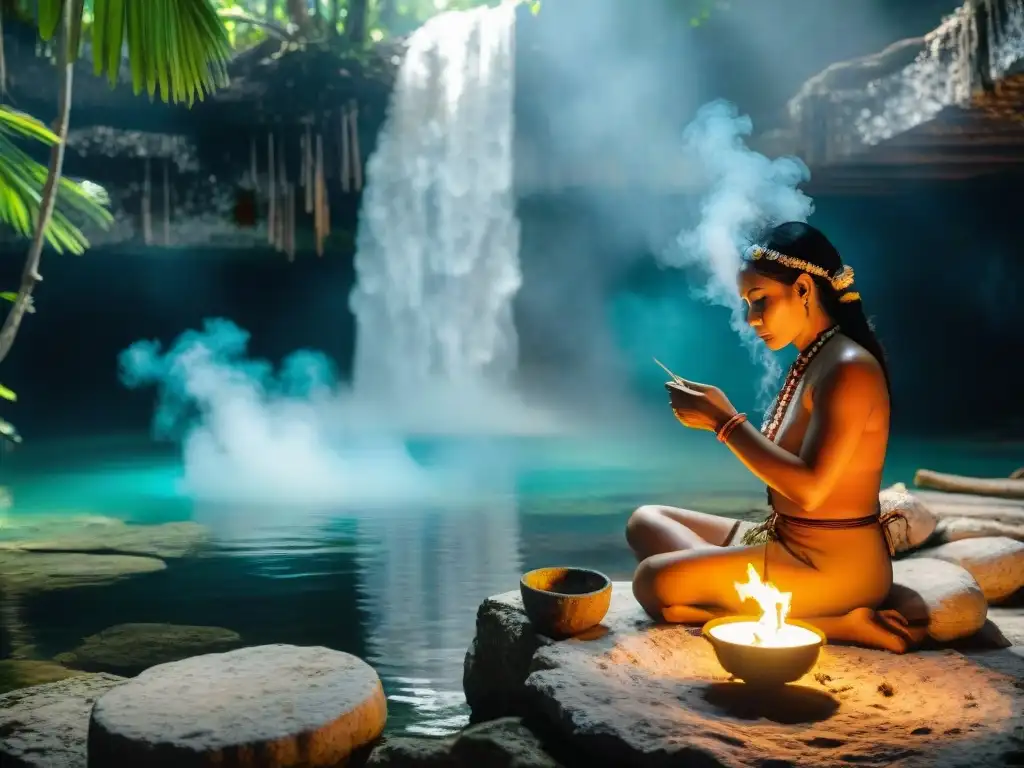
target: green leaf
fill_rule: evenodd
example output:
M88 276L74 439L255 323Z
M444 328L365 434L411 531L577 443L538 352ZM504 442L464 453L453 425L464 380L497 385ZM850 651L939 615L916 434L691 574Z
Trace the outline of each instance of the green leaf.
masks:
M9 225L20 235L27 238L32 237L41 205L42 193L48 174L48 167L37 162L19 146L18 141L28 138L51 146L58 138L35 118L0 105L0 221ZM80 223L90 222L105 229L113 220L106 208L110 203L106 191L94 184L62 178L58 188L57 207L45 233L47 242L59 252L68 251L80 255L88 246L88 241L78 227Z
M105 74L111 83L117 83L125 47L127 52L133 90L137 94L145 90L152 99L159 90L161 100L190 104L228 82L227 65L231 52L228 34L212 0L94 0L93 9L94 46L94 70L99 74ZM96 30L100 30L100 45L96 45Z
M13 402L17 402L17 396L15 392L1 384L0 385L0 398Z

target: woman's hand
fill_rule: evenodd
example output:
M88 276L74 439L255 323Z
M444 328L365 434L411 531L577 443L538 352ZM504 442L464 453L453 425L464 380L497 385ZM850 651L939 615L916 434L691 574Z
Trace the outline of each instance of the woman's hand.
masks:
M670 396L670 405L678 421L688 428L716 431L737 412L724 393L716 387L681 379L682 383L668 382L664 385Z

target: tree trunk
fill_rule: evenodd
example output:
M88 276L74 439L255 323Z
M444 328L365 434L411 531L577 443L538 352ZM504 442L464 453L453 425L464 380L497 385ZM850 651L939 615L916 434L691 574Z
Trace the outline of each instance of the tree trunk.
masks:
M81 18L74 15L75 3L65 2L63 6L59 58L60 84L58 112L53 129L59 140L51 149L48 173L42 192L40 206L33 240L24 265L18 295L0 330L0 363L4 360L12 348L23 318L29 306L35 285L42 279L38 272L42 250L46 241L45 234L52 216L59 190L72 100L74 57L70 49L73 40L77 39Z
M345 23L345 37L348 43L353 46L359 46L366 42L368 17L368 0L349 0L348 11Z
M396 4L396 0L378 0L378 8L379 22L382 28L386 29L393 33L394 26L398 18Z
M330 20L329 27L332 35L337 35L340 22L341 0L330 0L329 16Z
M306 0L286 0L286 5L291 22L297 27L299 31L304 37L309 38L312 34L314 30L312 19L309 13Z
M277 0L265 0L265 19L270 22L274 22L277 4Z

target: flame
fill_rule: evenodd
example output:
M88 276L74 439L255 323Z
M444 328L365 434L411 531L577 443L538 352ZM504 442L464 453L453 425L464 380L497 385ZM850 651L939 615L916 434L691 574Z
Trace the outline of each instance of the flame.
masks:
M735 582L734 586L741 601L754 600L761 610L754 632L754 645L773 645L779 640L789 614L792 594L780 592L771 582L763 582L753 564L748 562L747 571L748 579L746 583Z

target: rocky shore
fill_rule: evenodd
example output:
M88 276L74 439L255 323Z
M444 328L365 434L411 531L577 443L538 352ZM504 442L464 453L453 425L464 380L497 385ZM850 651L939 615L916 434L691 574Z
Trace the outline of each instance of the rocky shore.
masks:
M517 590L491 597L480 606L475 637L466 657L464 688L474 724L448 739L384 735L388 707L377 672L359 658L326 648L271 645L240 648L238 635L215 627L123 625L99 633L55 660L0 661L0 681L19 663L25 687L0 695L0 762L5 766L100 768L140 765L155 768L228 765L263 767L396 766L446 768L573 768L577 766L1011 766L1024 760L1024 500L910 491L898 486L883 492L883 507L907 513L891 603L912 618L928 622L930 637L924 648L902 656L851 647L826 646L813 670L798 682L772 694L755 694L726 674L695 628L653 625L636 603L628 583L615 582L610 610L600 626L580 637L558 643L536 633L526 617ZM43 546L8 543L0 553L0 578L23 589L41 586L27 577L19 558L51 556L152 558L152 552L181 552L193 545L167 543L182 531L162 531L163 548L142 544L140 531L123 531L104 540L121 542L116 552L88 553L87 537L79 530L77 547L59 538Z

